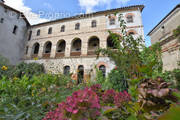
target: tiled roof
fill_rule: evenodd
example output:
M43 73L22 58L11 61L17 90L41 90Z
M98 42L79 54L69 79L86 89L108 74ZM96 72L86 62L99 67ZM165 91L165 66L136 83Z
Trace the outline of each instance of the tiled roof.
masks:
M102 11L95 12L93 13L83 14L83 16L94 15L96 15L110 12L114 12L124 10L130 10L135 8L139 8L141 11L141 13L144 8L144 5L133 5L135 6L130 6L124 7L113 9ZM74 16L66 18L59 19L50 21L37 24L31 26L37 26L46 24L56 22L67 20L76 19L82 17L82 15L77 15L75 16Z

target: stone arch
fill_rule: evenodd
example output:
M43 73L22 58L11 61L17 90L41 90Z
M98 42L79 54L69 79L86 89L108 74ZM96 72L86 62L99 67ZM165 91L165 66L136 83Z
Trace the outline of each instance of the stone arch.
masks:
M65 53L66 45L66 41L62 39L63 40L59 40L57 43L56 48L56 58L59 57L64 57Z
M35 42L32 48L32 54L34 54L34 55L39 53L40 45L37 41L36 44Z
M64 66L63 70L63 74L66 75L70 75L70 67L71 66L68 65Z
M78 67L77 78L77 82L78 84L83 83L84 79L84 66L83 65L79 65Z
M102 61L98 63L96 67L98 68L102 65L103 65L107 68L109 68L108 64L106 64L106 63Z
M76 38L72 40L71 47L71 56L80 56L81 54L81 50L82 42L80 38Z
M131 29L127 31L128 36L129 35L134 35L138 33L133 29Z
M104 65L100 65L98 69L102 72L104 78L105 76L106 78L106 66Z
M95 50L97 50L100 46L100 40L97 36L93 36L89 38L88 43L88 55L94 55L95 54Z
M44 51L42 51L46 54L50 54L51 53L52 43L53 42L47 41L44 45Z
M112 33L112 34L108 36L107 41L107 47L113 49L117 49L117 48L113 40L114 37L118 39L122 38L121 37L121 35L116 33Z

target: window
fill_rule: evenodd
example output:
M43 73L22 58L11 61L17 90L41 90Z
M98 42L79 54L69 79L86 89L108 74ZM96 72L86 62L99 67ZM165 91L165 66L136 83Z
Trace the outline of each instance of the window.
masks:
M48 30L48 34L52 34L52 28L51 26Z
M93 20L92 23L92 28L96 27L96 20Z
M27 45L25 54L26 54L27 56L28 52L29 47Z
M6 14L7 12L7 8L5 6L4 11Z
M4 22L4 18L1 18L0 23L3 23Z
M110 18L110 25L115 25L115 18Z
M38 29L37 32L37 36L40 36L40 29Z
M61 32L65 32L65 26L64 24L61 28Z
M133 16L132 15L128 15L127 18L127 23L133 23Z
M80 23L76 23L75 28L75 30L79 30L80 28Z
M65 66L64 69L64 75L69 75L70 73L70 66Z
M16 34L17 32L18 27L15 25L13 29L13 34Z
M103 65L102 64L99 68L99 69L102 73L104 78L106 75L106 67Z
M29 33L28 41L29 40L31 40L32 32L31 30Z

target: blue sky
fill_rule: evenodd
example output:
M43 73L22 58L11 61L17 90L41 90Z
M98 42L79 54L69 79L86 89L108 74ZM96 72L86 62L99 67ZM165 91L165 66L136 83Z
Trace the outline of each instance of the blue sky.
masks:
M136 5L140 4L145 5L145 9L143 10L142 17L144 26L144 30L146 38L146 45L148 46L150 45L150 41L149 37L146 36L149 31L156 25L160 22L160 20L166 16L176 5L180 3L180 0L4 0L8 3L7 4L13 7L22 11L23 10L29 11L34 14L38 14L40 12L38 11L43 11L51 13L56 13L54 12L62 13L66 13L66 16L73 15L80 13L90 12L95 11L105 10L114 8L118 8L123 6ZM40 18L39 22L47 21L45 20L47 19L51 19L47 16L46 15L45 19ZM37 20L30 20L33 24L39 21Z

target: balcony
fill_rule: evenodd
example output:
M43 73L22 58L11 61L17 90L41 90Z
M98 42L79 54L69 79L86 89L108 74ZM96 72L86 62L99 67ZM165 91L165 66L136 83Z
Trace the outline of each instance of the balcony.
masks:
M50 57L50 53L44 53L42 57L44 59L49 59Z
M57 52L55 56L55 58L61 58L65 56L65 53L63 52L58 52L60 53Z
M71 51L70 56L80 56L81 54L81 52L79 51L75 51L77 52L72 52Z
M30 57L34 58L38 58L38 54L34 54Z
M94 50L88 50L87 54L90 55L96 55L96 51Z

